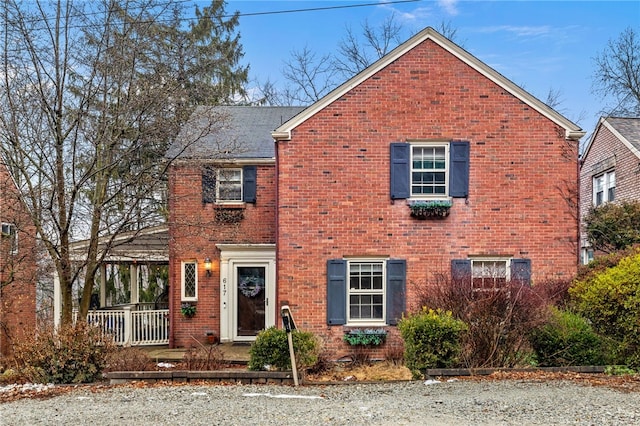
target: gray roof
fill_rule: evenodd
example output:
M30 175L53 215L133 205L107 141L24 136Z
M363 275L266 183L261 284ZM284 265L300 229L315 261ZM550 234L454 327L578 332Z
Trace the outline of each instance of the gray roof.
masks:
M213 107L198 107L181 130L178 136L165 155L170 158L190 159L259 158L271 158L275 157L274 148L274 141L271 135L273 130L305 109L305 107L245 106L217 106Z
M640 118L623 118L609 117L605 119L611 124L611 126L615 129L631 144L638 150L640 150Z

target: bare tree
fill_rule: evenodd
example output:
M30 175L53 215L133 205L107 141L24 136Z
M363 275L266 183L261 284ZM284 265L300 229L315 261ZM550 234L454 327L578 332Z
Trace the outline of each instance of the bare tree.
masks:
M270 100L288 105L297 104L309 104L317 101L336 87L339 82L349 79L365 69L397 47L405 36L402 25L398 21L396 15L391 15L377 27L366 21L362 24L360 33L353 30L350 26L346 27L345 34L337 47L335 54L319 55L307 47L301 50L292 51L291 58L284 63L283 76L286 81L286 87L276 96L272 90ZM442 22L437 30L452 41L457 35L457 31L448 23Z
M194 21L185 27L182 2L175 0L103 0L92 2L57 1L50 3L39 1L27 5L11 0L6 0L2 10L2 79L0 93L0 151L21 191L37 233L53 263L61 287L63 323L72 321L73 285L80 279L69 249L73 239L89 240L84 263L85 275L78 318L86 317L96 272L107 251L98 249L100 240L109 249L119 234L161 221L166 169L172 159L164 157L167 147L195 106L201 102L218 103L233 99L246 80L247 69L237 65L242 53L235 27L238 22L238 14L226 19L223 0L214 0L209 7L196 10Z
M619 115L640 116L640 39L632 27L627 27L616 40L609 40L606 49L598 54L594 59L595 69L593 75L593 91L605 98L609 96L615 98L616 106L604 112L609 115Z

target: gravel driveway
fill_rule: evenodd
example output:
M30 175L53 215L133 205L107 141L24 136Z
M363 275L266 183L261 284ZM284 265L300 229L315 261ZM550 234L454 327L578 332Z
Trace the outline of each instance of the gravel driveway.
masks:
M83 388L49 399L24 399L0 404L0 422L3 426L20 425L286 425L564 425L627 425L640 424L640 392L627 393L603 387L592 387L561 380L539 382L518 380L472 381L461 380L427 385L423 381L374 384L327 385L295 387L263 385L202 385L138 387L133 386L113 387L95 391L90 388Z

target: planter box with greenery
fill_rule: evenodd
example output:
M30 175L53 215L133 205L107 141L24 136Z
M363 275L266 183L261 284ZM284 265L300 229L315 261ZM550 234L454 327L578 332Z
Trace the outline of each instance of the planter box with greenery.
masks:
M366 346L377 346L382 344L386 341L387 333L386 329L377 328L373 329L368 327L367 329L353 329L346 331L343 337L344 341L353 346L359 345Z
M413 202L409 205L411 212L411 216L418 219L426 219L430 218L437 219L442 219L448 216L453 203L449 200L435 200L431 201L417 201Z
M181 305L181 314L186 318L191 318L195 316L196 312L196 305L189 302L183 302Z

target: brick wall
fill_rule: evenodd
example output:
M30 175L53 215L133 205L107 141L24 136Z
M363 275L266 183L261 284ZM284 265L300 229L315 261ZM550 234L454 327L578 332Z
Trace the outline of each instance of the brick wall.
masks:
M220 325L220 284L219 251L215 244L275 244L275 169L273 165L259 166L257 172L257 200L255 204L244 204L237 210L202 202L201 165L194 163L180 163L172 166L169 175L170 199L169 197L170 227L169 258L170 303L172 339L170 343L174 347L188 347L196 344L195 340L206 342L205 334L208 330L219 335ZM181 262L194 260L198 262L198 291L197 312L195 317L188 319L180 315L181 293ZM229 223L229 215L230 211L241 212L243 219ZM207 276L204 267L204 260L208 256L212 261L211 276Z
M640 159L604 125L602 125L592 143L588 153L583 159L580 171L580 218L584 217L593 205L593 176L602 172L594 173L594 166L611 158L615 158L615 174L616 180L615 201L623 201L640 200ZM581 226L581 242L584 247L587 239L584 230L584 224Z
M328 349L339 356L349 349L340 342L344 327L327 327L325 314L326 260L346 256L385 256L407 259L407 299L410 306L419 285L438 272L449 272L450 259L478 255L510 256L531 259L533 281L554 277L571 277L576 272L578 232L577 209L577 143L564 140L564 130L430 41L426 41L294 129L291 140L278 142L277 149L279 173L279 236L277 245L278 293L281 298L286 297L301 328L323 335ZM405 200L391 201L389 191L389 143L410 139L470 140L470 194L468 199L455 199L448 219L419 221L411 218Z
M35 230L26 212L24 204L19 198L17 189L4 164L0 163L0 222L9 223L15 225L18 233L18 243L17 252L12 252L10 245L10 238L0 236L0 355L8 355L11 351L11 347L13 339L32 338L27 333L35 331L36 318L36 281Z

